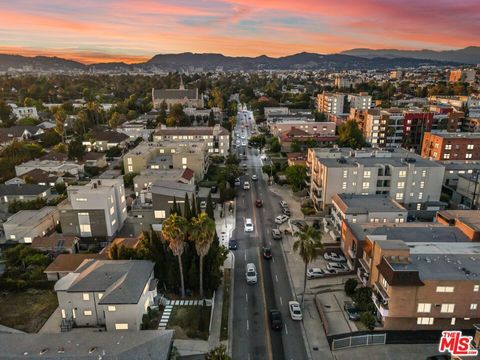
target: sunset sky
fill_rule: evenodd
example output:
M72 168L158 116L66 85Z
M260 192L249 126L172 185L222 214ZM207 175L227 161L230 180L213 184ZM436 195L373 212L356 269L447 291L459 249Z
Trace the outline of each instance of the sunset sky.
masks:
M12 1L0 0L0 53L31 55L54 55L87 63L116 61L139 62L159 53L200 52L213 52L236 56L240 55L253 56L264 54L277 57L303 51L323 53L332 53L357 47L380 48L417 49L427 48L437 50L460 48L471 45L480 45L480 15L479 0L258 0L190 0L18 0Z

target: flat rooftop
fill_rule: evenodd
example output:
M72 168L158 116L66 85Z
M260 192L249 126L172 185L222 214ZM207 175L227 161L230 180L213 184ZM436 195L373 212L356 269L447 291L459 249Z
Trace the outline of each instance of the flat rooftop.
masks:
M49 215L57 211L57 207L50 206L46 206L38 210L22 210L9 217L5 224L12 224L20 226L35 226L40 220Z
M384 237L383 240L401 240L407 242L448 242L452 243L465 242L470 242L469 238L457 227L434 223L414 223L392 224L381 224L377 223L359 224L348 223L348 225L352 230L357 239L362 240L367 236L379 236Z
M407 212L407 210L397 202L386 195L367 195L345 194L337 194L333 196L332 201L338 205L342 212L349 214L366 214L372 212Z
M448 221L455 221L457 220L469 226L472 230L480 231L480 210L442 210L437 213L437 215Z
M436 131L432 131L431 134L445 139L480 139L480 132L456 132Z

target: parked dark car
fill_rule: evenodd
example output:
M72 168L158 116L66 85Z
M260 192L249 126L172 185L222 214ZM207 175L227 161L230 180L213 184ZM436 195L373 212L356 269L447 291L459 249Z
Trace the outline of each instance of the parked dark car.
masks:
M360 319L360 313L358 309L355 305L354 303L346 301L344 304L344 309L349 319L349 320L356 321Z
M288 209L290 208L283 208L282 211L284 215L290 216L291 214L290 210Z
M211 188L211 193L217 193L218 187L215 185L214 184Z
M263 201L261 199L257 199L255 202L255 204L257 208L261 208L263 205Z
M236 240L234 239L230 239L228 245L230 250L236 250L238 248L238 244Z
M280 311L275 309L271 309L270 312L270 320L271 326L273 330L281 330L283 326L282 316Z
M263 250L263 257L268 260L272 258L272 252L271 248L267 247L264 247Z

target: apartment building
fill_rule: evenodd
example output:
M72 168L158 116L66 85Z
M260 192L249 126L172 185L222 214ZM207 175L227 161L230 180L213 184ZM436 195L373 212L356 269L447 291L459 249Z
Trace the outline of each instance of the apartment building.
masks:
M336 75L335 77L335 81L334 83L336 88L340 89L345 88L351 88L356 86L357 85L362 83L362 79L356 77L340 75Z
M321 133L313 134L312 135L301 129L295 128L291 128L291 129L278 134L278 140L281 146L281 151L288 153L292 151L299 151L304 152L310 147L325 147L335 145L337 138L333 129L333 133L322 135ZM298 150L293 149L294 144L298 146ZM331 124L335 126L332 122Z
M317 95L317 111L327 114L339 115L344 113L345 99L346 95L342 93L329 93L324 91L323 93Z
M454 203L460 204L462 205L457 205L461 208L474 209L480 209L480 171L477 170L476 172L459 175L456 191L456 199L454 199Z
M122 177L111 179L94 179L89 184L82 186L70 186L67 188L68 198L68 204L60 205L60 219L62 227L62 232L67 235L73 235L81 237L100 237L110 239L122 228L127 216L126 202L124 185Z
M312 148L308 150L307 163L307 172L310 176L309 185L309 193L315 207L320 211L328 212L332 205L332 197L336 194L356 194L361 195L386 194L412 212L421 211L435 211L440 209L439 203L444 173L444 166L435 162L424 159L415 154L400 148L384 150L377 149L353 150L349 148L336 148L330 149Z
M30 244L35 237L44 236L55 231L55 229L59 222L59 212L57 207L47 206L37 210L22 210L9 217L6 222L3 223L3 228L5 235L5 242L10 243L25 243Z
M471 84L475 83L476 72L475 69L457 69L455 70L450 70L449 78L449 82L466 82Z
M104 152L112 148L117 147L124 147L126 143L130 140L130 137L124 133L111 130L107 130L103 131L94 132L89 138L90 139L83 140L82 144L85 146L87 152L93 151L97 151Z
M345 194L335 194L332 198L332 212L333 224L336 230L340 231L343 222L360 223L403 223L407 222L408 211L396 201L392 199L387 195L367 195Z
M153 169L144 170L138 175L133 179L135 195L138 197L141 196L142 191L149 191L154 182L159 181L170 181L187 184L195 184L194 171L188 168L183 169L171 169L151 170Z
M159 142L166 141L183 143L191 141L204 141L206 144L207 151L209 155L215 155L226 156L229 154L230 140L230 132L218 124L212 127L167 127L163 124L154 134L154 141Z
M149 142L145 142L141 143L136 147L124 155L123 161L125 173L139 173L144 170L149 169L154 170L177 169L183 169L190 168L194 172L196 180L202 180L208 169L209 162L207 148L207 144L202 140L183 140L183 142L175 141Z
M366 110L371 108L372 106L372 96L368 95L368 93L362 92L358 94L351 94L347 95L347 97L350 107L350 109Z
M441 330L470 329L479 321L480 285L478 243L469 243L447 242L442 243L420 242L411 243L400 240L383 240L367 237L364 247L364 255L361 262L364 273L367 278L367 285L373 289L372 299L377 311L377 317L385 330Z
M335 123L329 122L314 122L313 119L311 121L299 120L291 120L287 118L283 118L272 122L268 125L269 129L273 136L278 136L282 133L292 130L294 128L299 129L312 136L329 137L335 136L335 131L336 127Z
M480 132L474 133L454 133L442 131L434 131L430 132L425 132L421 152L422 157L434 160L460 160L480 160Z
M438 212L436 216L436 221L439 223L457 227L474 242L480 242L480 210L444 210Z
M157 295L157 286L158 280L154 278L154 263L146 260L101 260L91 259L84 261L76 270L56 281L54 289L57 294L62 321L62 328L69 328L73 326L84 327L105 327L106 331L122 330L139 331L141 327L143 314L147 313L148 307L154 305L154 299Z

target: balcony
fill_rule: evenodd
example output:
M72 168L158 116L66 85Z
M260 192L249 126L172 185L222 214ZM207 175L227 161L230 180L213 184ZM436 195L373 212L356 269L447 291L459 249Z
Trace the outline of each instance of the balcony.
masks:
M366 273L362 267L359 267L357 270L357 275L359 279L363 285L364 286L368 286L369 275L367 272Z
M349 257L353 260L355 260L357 256L356 255L356 251L354 249L350 248L349 248L347 252Z
M389 313L388 302L387 300L382 299L382 296L380 296L374 291L372 294L372 300L374 304L377 309L379 314L382 318L387 317Z

